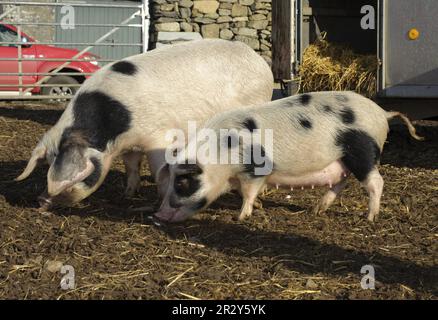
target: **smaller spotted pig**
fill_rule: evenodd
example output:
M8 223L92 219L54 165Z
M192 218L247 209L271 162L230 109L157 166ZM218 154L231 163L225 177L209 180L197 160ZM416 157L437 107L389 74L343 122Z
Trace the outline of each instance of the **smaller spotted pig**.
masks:
M415 134L415 129L405 116L397 112L386 112L371 100L352 92L318 92L293 96L251 108L228 111L214 117L207 122L205 127L216 132L214 146L227 148L228 153L238 147L239 161L232 164L215 161L202 163L187 152L179 152L177 160L174 164L166 164L160 169L169 175L171 181L159 211L155 215L162 220L175 222L184 220L211 203L222 194L234 188L239 190L244 199L239 221L251 215L257 196L267 185L280 186L290 188L313 188L317 186L326 186L330 188L313 210L323 212L330 206L346 184L347 177L352 173L361 183L370 195L368 220L373 221L378 213L383 186L383 180L378 170L379 159L389 130L388 120L396 116L401 117L408 127L410 134L417 140L423 139ZM263 139L244 145L244 134L239 133L237 139L232 137L237 132L244 132L249 135L261 134ZM193 147L199 151L205 138L197 136L186 145L185 151ZM272 146L268 145L269 141L265 133L272 131ZM231 129L226 136L221 135L220 130ZM256 148L260 151L258 161L253 152ZM245 149L250 161L244 162ZM269 171L258 170L264 167L271 167Z

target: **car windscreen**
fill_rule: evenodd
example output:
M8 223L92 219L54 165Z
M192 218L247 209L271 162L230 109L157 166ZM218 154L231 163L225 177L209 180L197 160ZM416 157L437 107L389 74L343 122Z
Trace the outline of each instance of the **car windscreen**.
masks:
M17 37L17 33L15 31L11 30L3 25L0 25L0 42L16 42L18 41ZM0 44L3 46L8 46L8 44Z

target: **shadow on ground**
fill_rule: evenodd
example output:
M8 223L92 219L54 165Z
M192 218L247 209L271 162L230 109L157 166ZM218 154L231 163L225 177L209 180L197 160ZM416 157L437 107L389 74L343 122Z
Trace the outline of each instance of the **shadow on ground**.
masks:
M63 110L45 109L33 109L31 110L23 108L13 108L15 109L10 108L0 107L0 117L3 117L11 119L20 120L28 120L39 123L45 125L54 125L62 114Z
M431 169L438 169L438 127L434 121L425 121L420 124L416 124L417 133L425 138L425 141L417 141L410 136L406 126L398 124L392 125L383 152L381 160L381 164L389 164L398 167L420 168Z
M386 284L402 284L416 290L424 290L432 294L437 294L438 268L419 265L411 261L406 261L373 251L365 252L347 248L331 243L323 243L317 240L285 231L279 232L269 231L246 222L240 223L234 222L226 223L219 220L199 219L173 225L160 224L156 232L164 232L166 236L176 240L191 240L237 259L261 259L261 261L276 259L276 263L266 263L265 272L274 274L278 268L287 268L308 275L322 273L332 277L344 277L351 273L357 274L363 265L372 264L376 267L377 281ZM138 214L127 212L129 206L139 206L156 202L154 185L144 186L141 191L142 198L138 200L127 200L123 198L123 183L124 175L118 171L111 171L104 186L86 201L86 205L80 208L57 209L53 211L56 215L69 216L97 216L100 220L123 221L131 221L131 223L153 224L153 220L146 219ZM19 183L2 181L1 194L10 205L17 207L36 207L36 198L43 189L47 167L40 167L27 181ZM240 207L240 200L237 195L229 194L220 200L228 206L213 205L210 211L219 209L237 211ZM25 164L25 161L2 163L0 175L8 178L13 177ZM264 204L270 206L282 206L286 204L269 201ZM333 261L348 261L340 269ZM288 209L293 212L303 209L297 205ZM370 233L379 225L369 225Z

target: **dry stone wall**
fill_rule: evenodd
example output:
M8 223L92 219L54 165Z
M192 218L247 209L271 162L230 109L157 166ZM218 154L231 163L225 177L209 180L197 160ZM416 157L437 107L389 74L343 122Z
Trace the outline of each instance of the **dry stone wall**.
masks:
M156 41L158 32L197 32L201 34L203 38L219 38L240 41L245 43L255 50L270 63L272 54L271 47L271 33L272 29L271 4L271 0L155 0L151 0L152 29L153 33L151 38L152 42Z

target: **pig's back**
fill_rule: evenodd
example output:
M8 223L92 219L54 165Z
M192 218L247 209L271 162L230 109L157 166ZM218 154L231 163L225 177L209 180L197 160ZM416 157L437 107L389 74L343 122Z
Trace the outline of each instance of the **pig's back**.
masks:
M375 141L381 151L388 131L388 126L385 111L372 101L352 92L320 92L291 97L279 100L254 108L229 112L211 120L207 125L217 129L221 128L244 127L249 122L259 130L273 130L273 162L276 170L290 172L294 174L298 174L321 169L343 157L343 150L339 140L343 133L348 132L355 134L359 132L365 133Z
M150 122L157 123L156 127L174 128L189 120L206 119L222 111L248 105L269 101L272 95L273 77L269 67L265 61L249 47L243 43L227 41L218 39L210 39L188 42L172 46L159 48L143 54L133 56L122 60L132 63L136 68L136 72L131 75L116 73L110 66L106 66L87 81L85 90L102 90L109 93L116 98L122 99L131 111L148 117Z

